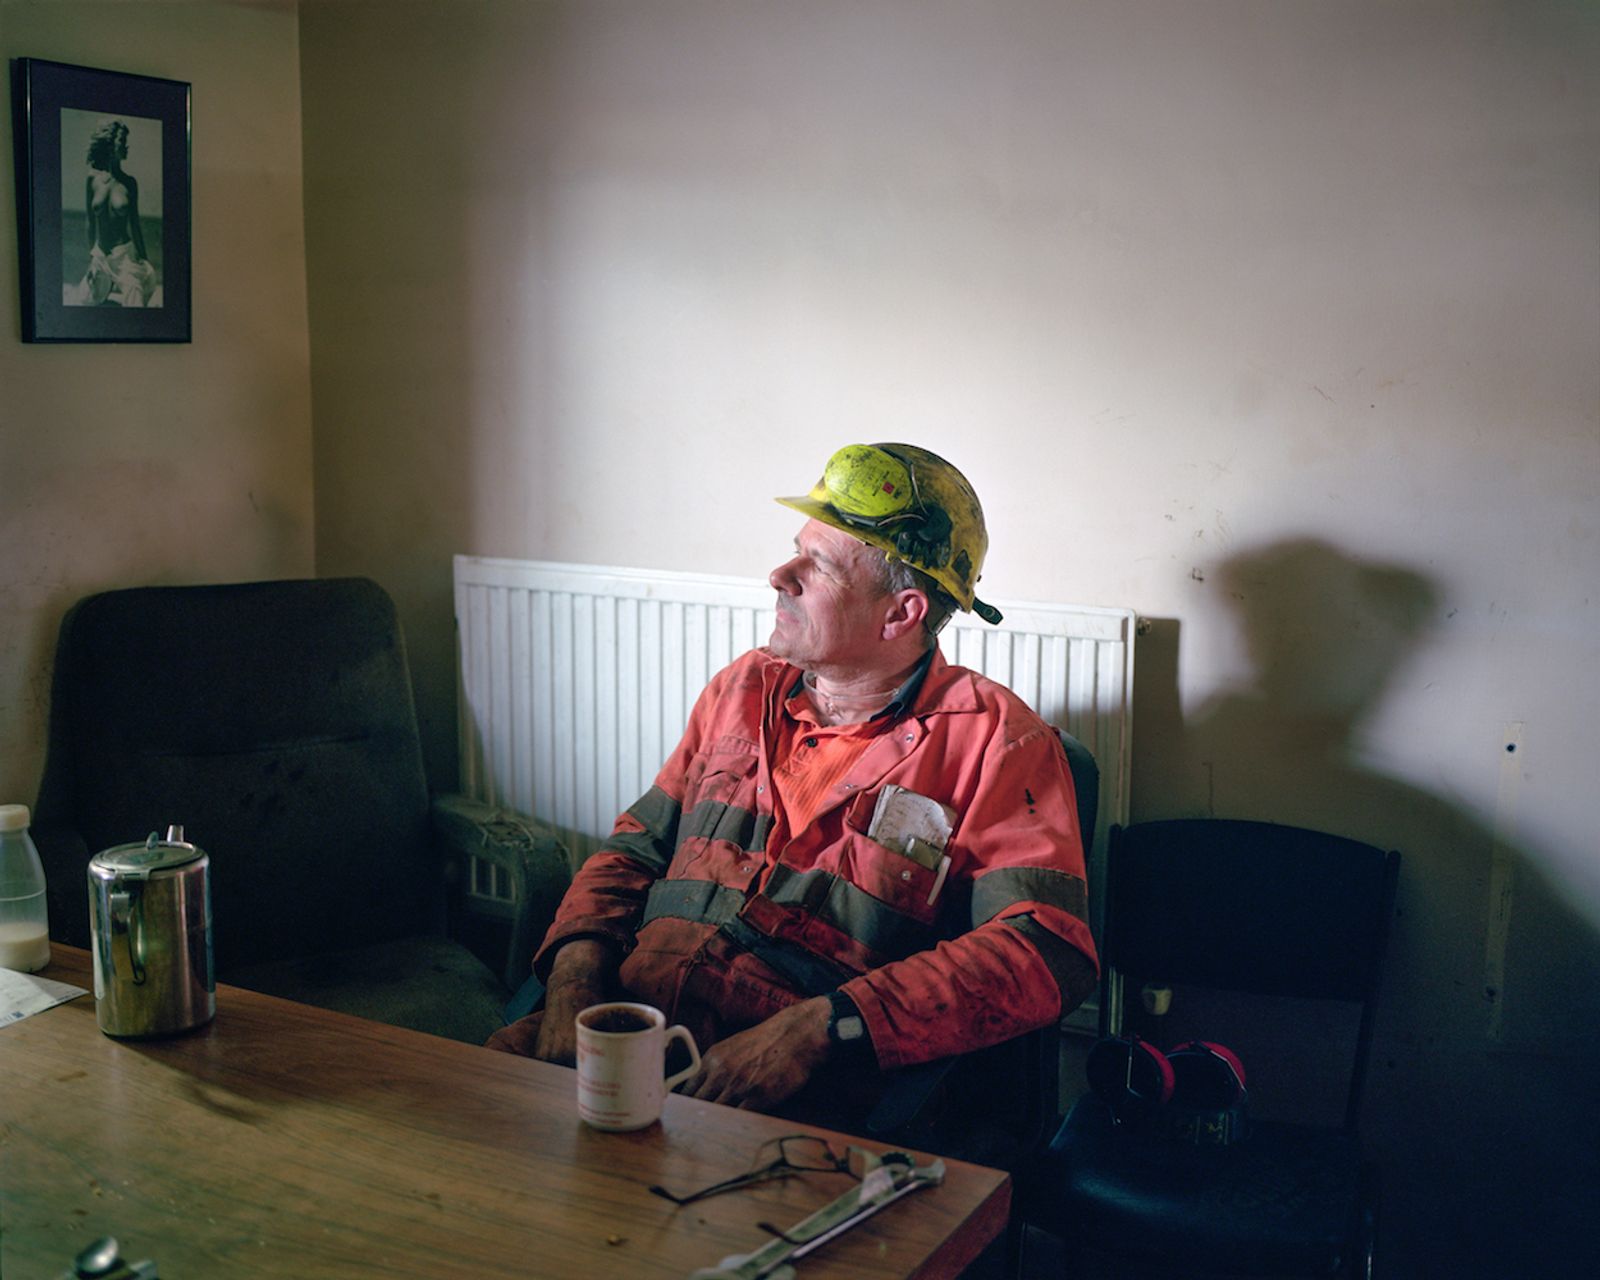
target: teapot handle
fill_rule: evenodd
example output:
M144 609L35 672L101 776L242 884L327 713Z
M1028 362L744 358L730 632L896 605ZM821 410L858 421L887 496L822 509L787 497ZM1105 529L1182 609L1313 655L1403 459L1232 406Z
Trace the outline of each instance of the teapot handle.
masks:
M127 943L133 985L141 986L145 983L147 974L145 964L147 958L143 882L139 882L140 888L132 890L128 916Z

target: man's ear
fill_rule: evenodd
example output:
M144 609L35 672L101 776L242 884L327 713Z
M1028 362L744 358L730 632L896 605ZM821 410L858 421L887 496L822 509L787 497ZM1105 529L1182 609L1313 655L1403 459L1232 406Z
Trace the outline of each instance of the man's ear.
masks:
M913 587L892 594L884 618L882 637L887 641L896 640L911 632L920 633L929 610L929 602L925 593Z

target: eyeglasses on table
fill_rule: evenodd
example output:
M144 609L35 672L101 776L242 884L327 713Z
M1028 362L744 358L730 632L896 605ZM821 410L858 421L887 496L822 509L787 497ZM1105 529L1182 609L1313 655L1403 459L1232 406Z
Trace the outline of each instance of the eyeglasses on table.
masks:
M805 1172L839 1172L861 1177L866 1152L851 1146L843 1154L824 1139L810 1135L794 1134L768 1140L759 1147L752 1167L745 1172L686 1194L677 1194L659 1185L651 1185L648 1190L680 1206L767 1181Z

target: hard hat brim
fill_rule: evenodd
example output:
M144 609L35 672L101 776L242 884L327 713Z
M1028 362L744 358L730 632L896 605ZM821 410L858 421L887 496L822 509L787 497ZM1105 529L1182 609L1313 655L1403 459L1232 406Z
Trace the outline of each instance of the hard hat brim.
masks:
M788 497L777 497L775 501L823 524L842 532L866 546L878 549L891 559L898 560L905 559L895 550L893 541L877 533L857 527L842 518L834 504L814 494Z
M817 519L837 527L844 527L835 514L831 505L810 495L779 497L774 499L779 503L811 518Z

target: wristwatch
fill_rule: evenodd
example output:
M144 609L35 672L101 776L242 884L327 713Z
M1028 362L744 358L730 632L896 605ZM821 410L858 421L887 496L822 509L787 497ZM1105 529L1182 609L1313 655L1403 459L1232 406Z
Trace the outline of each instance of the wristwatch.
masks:
M831 1008L828 1026L829 1040L834 1049L833 1059L840 1061L858 1061L874 1056L871 1042L864 1019L854 1001L841 991L835 990L828 995Z

